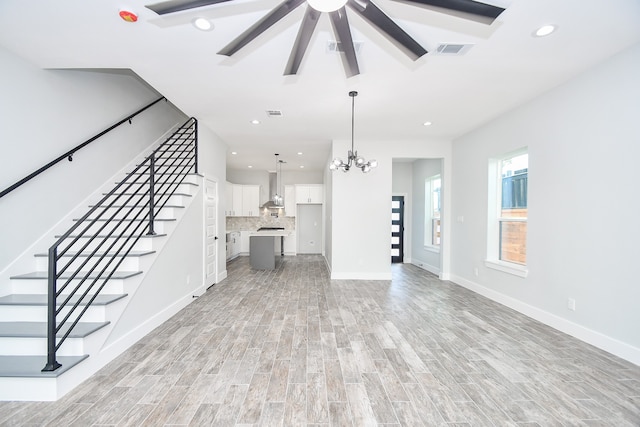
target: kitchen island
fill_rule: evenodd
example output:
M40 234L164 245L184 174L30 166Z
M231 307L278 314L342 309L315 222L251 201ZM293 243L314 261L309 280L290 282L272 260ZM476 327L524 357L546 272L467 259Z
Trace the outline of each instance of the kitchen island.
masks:
M277 264L283 253L283 242L284 238L289 236L290 232L280 228L270 228L268 229L262 229L250 234L250 262L251 268L259 270L270 270L275 269ZM281 241L280 245L281 251L280 255L275 253L275 240L278 236Z

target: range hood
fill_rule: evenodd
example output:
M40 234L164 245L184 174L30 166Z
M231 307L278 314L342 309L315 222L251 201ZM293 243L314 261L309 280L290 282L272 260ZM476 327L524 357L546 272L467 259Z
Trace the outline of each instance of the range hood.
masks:
M280 209L284 208L283 198L282 195L278 194L278 188L277 183L278 179L277 177L277 173L269 173L269 200L264 204L262 206L263 209ZM280 200L280 204L275 203L278 200ZM279 196L279 199L276 198L276 195Z
M262 206L263 209L284 209L284 199L282 194L279 194L279 188L278 184L280 179L281 170L281 166L284 162L278 159L279 154L275 154L276 158L276 172L273 173L269 172L269 200L264 204Z

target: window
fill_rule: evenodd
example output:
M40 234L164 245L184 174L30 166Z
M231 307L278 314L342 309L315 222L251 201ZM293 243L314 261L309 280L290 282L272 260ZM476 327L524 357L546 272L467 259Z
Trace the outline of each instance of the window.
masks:
M522 276L526 276L526 249L528 202L528 152L524 149L501 158L490 161L489 170L489 182L488 245L487 266Z
M425 247L437 250L439 249L441 238L441 179L440 174L430 177L425 180L425 222L424 243Z

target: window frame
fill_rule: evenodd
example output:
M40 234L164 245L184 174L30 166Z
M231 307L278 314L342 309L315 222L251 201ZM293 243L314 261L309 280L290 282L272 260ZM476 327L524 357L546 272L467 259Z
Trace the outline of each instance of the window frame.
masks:
M526 258L524 264L500 259L501 257L501 232L503 223L524 222L528 224L528 211L526 217L506 217L502 216L502 165L503 161L528 153L528 146L523 148L507 153L499 157L489 159L488 174L488 205L487 228L487 252L485 263L487 267L521 277L525 278L528 274L528 267ZM527 238L525 240L525 249L528 245ZM528 160L527 158L527 175L528 173ZM527 191L528 189L528 177L527 179ZM527 201L527 211L528 209L528 199Z
M440 220L440 234L442 231L442 217L441 213L442 209L442 178L440 172L438 174L425 178L425 199L424 206L425 210L424 221L424 228L423 245L425 250L437 253L440 253L441 241L441 234L440 237L440 242L433 244L434 230L434 220ZM437 179L440 183L439 200L440 209L438 211L440 216L436 217L434 215L434 183Z

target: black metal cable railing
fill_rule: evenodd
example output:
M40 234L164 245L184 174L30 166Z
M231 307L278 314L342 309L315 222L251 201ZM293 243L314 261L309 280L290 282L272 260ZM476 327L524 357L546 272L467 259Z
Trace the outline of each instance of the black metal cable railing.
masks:
M117 127L127 122L131 124L134 117L161 101L167 99L164 97L160 97L154 101L109 127L53 160L47 164L18 181L0 192L0 198L6 195L50 168L56 164L66 159L69 161L73 161L73 155L78 151Z
M83 216L48 249L48 308L47 331L47 361L43 371L53 371L61 367L56 358L56 353L109 282L116 274L128 255L132 252L138 241L145 235L155 235L158 215L178 189L188 174L198 173L197 120L191 117L157 148Z

